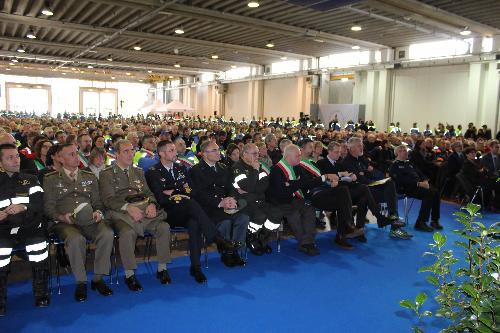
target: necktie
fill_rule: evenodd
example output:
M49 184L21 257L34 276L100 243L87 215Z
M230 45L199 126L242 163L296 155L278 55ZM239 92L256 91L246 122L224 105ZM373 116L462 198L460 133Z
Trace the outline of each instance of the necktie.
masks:
M174 180L175 180L175 177L173 168L172 168L168 170Z
M74 182L76 182L76 172L74 171L72 172L70 172L69 177L70 175L70 179Z
M215 173L216 171L216 167L215 166L211 166L211 168Z
M494 158L492 158L493 162L494 170L496 172L498 167L497 160L497 156L495 155L491 156Z
M125 175L127 178L128 181L129 177L128 171L130 170L127 169L125 169L123 170Z

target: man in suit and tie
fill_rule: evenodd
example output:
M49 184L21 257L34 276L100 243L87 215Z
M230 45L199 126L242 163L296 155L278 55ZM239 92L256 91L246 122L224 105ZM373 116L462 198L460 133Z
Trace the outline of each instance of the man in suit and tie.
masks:
M103 280L102 277L109 274L111 266L110 259L114 238L113 230L103 218L104 207L100 198L97 177L91 172L79 169L79 154L75 145L71 144L60 144L56 152L57 157L62 166L59 171L54 171L46 175L44 181L44 190L45 194L44 203L46 215L56 222L51 230L64 242L72 270L77 282L74 298L79 302L85 301L87 297L87 277L85 269L86 253L87 246L86 239L94 241L96 245L94 265L94 274L91 284L91 288L98 291L101 295L108 296L113 293Z
M200 259L202 244L202 239L201 234L205 235L207 242L215 241L222 253L222 260L228 266L228 259L232 258L235 245L233 242L227 241L219 235L216 227L196 200L191 197L195 194L193 191L193 185L187 171L186 167L179 163L176 163L177 157L177 152L175 144L171 141L163 140L158 145L157 150L161 161L151 168L146 173L146 179L159 204L167 213L169 223L173 226L187 227L189 235L189 244L191 264L190 273L198 283L206 282L206 278L201 270Z
M102 201L107 209L106 216L112 221L119 236L119 250L125 271L125 281L130 291L142 291L142 287L135 275L135 270L137 266L135 255L135 244L138 236L142 236L146 233L151 233L156 239L156 247L158 262L157 276L161 284L169 284L171 279L167 271L166 264L171 261L170 248L170 227L166 221L166 213L158 207L154 195L147 185L142 168L132 166L134 153L133 145L127 140L120 140L115 143L116 160L115 164L103 170L100 174L99 188Z
M481 165L485 167L487 171L488 177L492 178L496 178L499 176L500 166L500 160L499 156L500 148L500 143L496 140L492 140L489 144L490 152L482 156L480 160Z

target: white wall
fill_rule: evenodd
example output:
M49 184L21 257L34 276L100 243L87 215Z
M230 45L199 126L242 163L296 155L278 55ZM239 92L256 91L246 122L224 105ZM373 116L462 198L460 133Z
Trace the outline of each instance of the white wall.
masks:
M8 82L30 84L46 84L51 86L52 98L52 115L54 116L59 113L63 114L65 111L69 113L79 113L79 87L109 88L114 88L118 90L118 112L126 116L135 115L148 99L148 93L149 85L140 83L116 82L89 81L73 79L55 78L32 77L26 76L0 75L1 94L0 99L0 109L6 109L5 88L5 83ZM123 108L120 108L120 101L123 101Z
M251 106L252 98L252 93L251 86L252 82L239 82L235 83L228 84L228 89L225 95L225 118L228 119L233 118L239 121L244 117L246 121L252 119L252 110Z
M300 97L302 93L300 86L303 83L297 78L283 78L285 79L264 80L264 116L269 118L284 117L282 118L291 117L298 118L302 108Z
M402 129L409 129L413 122L417 122L420 128L425 128L425 124L429 123L432 129L439 122L454 124L461 124L465 126L468 122L473 121L468 113L469 107L469 65L455 65L452 66L428 67L396 70L394 74L394 90L392 102L392 122L400 121Z

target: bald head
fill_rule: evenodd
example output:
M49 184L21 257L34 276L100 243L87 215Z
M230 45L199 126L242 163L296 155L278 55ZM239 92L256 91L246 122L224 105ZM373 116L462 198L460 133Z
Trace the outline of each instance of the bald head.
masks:
M1 133L0 136L0 144L12 144L16 145L16 141L14 137L11 134L7 133Z
M284 153L283 156L292 167L293 167L299 164L301 157L300 148L294 144L290 144L284 149Z

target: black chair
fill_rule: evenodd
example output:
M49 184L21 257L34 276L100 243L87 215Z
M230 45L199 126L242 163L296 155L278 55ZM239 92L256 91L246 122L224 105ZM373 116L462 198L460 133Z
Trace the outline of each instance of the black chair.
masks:
M482 187L478 185L474 188L473 186L465 176L462 172L460 172L455 176L458 182L465 194L465 196L460 205L464 205L464 201L470 202L474 202L474 201L479 194L481 197L481 207L484 208L484 195Z

